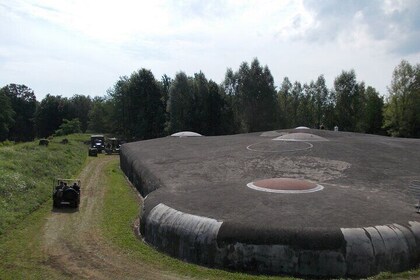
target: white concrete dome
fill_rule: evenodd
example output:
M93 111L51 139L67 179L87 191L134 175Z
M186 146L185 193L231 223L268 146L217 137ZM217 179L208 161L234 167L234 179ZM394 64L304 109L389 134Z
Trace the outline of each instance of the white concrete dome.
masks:
M195 132L187 131L181 131L183 132L178 132L171 135L173 137L194 137L203 136L200 134Z

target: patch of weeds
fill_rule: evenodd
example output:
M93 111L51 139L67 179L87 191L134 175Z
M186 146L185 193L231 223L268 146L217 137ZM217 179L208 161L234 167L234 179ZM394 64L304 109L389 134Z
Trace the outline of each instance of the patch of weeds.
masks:
M66 145L59 143L63 137L58 137L51 141L48 147L43 146L39 146L38 141L24 143L12 145L0 145L0 235L7 231L10 227L17 223L23 218L40 207L41 203L42 204L50 198L53 179L57 177L68 177L76 173L85 162L87 155L87 147L83 142L89 139L89 135L85 134L67 135L70 143Z

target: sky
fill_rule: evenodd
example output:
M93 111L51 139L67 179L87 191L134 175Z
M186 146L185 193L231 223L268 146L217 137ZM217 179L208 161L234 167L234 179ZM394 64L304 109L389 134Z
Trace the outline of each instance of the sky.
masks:
M420 1L415 0L393 1L333 0L300 0L198 1L120 0L116 1L70 0L0 0L0 88L11 83L24 84L34 90L37 100L41 100L48 94L70 97L76 94L95 96L104 96L122 76L128 76L142 68L150 69L158 80L165 74L173 78L180 70L191 76L200 71L217 83L221 83L228 68L238 70L241 63L258 58L260 64L268 66L278 88L285 77L294 82L308 83L323 74L330 89L335 79L342 71L354 69L358 80L377 89L381 95L386 97L394 69L403 58L412 64L420 63Z

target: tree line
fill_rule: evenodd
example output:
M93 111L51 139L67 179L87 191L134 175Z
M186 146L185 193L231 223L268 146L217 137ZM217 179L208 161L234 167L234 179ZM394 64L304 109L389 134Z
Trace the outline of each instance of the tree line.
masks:
M0 140L24 141L56 135L62 135L75 132L86 132L109 133L130 140L150 139L167 135L175 132L190 130L206 135L218 135L253 132L302 126L330 129L338 125L339 130L404 137L420 137L420 64L412 65L404 60L395 67L386 100L373 88L358 80L354 70L343 71L334 79L333 89L328 89L323 75L308 83L292 82L286 76L277 90L274 84L274 79L268 67L260 65L258 59L254 59L250 64L243 62L236 71L228 68L223 82L219 84L206 78L205 74L200 72L190 76L181 71L173 79L165 75L159 80L155 78L151 70L141 69L128 76L121 77L104 97L95 97L76 95L70 98L48 94L43 100L37 101L33 90L24 85L10 84L0 89Z

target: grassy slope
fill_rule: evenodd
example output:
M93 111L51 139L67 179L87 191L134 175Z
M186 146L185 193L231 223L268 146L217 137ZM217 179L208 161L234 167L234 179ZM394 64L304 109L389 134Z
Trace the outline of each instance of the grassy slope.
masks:
M14 145L0 147L0 235L2 234L19 221L40 207L46 201L50 198L54 177L70 177L78 172L83 164L87 156L86 147L82 142L90 139L88 135L79 134L68 136L69 144L61 144L60 141L65 137L58 137L53 139L47 147L38 145L38 142L31 142Z
M22 220L18 225L15 225L13 229L0 236L0 265L0 279L4 280L8 279L12 280L17 279L67 279L60 275L56 275L55 271L43 264L47 261L41 249L42 236L39 235L44 224L45 218L51 211L51 203L45 203L42 206Z
M51 210L51 205L50 201L53 178L58 177L73 177L81 171L87 160L87 147L82 142L88 140L89 135L68 135L69 143L65 145L59 143L65 137L57 137L51 141L48 147L39 146L37 142L33 142L0 147L0 266L0 279L60 279L63 275L56 275L54 270L40 264L44 263L45 257L40 248L41 239L39 235L45 220Z

